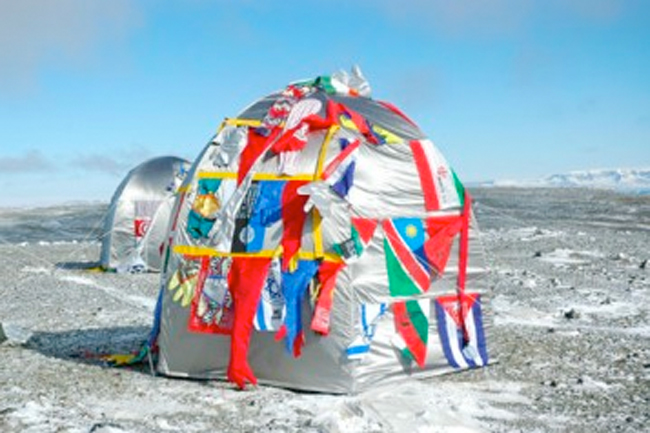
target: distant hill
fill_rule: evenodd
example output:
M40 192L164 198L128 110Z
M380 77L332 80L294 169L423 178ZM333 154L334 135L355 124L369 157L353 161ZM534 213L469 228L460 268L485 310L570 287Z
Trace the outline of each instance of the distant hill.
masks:
M538 179L526 180L498 180L480 183L479 186L502 186L525 187L559 187L563 188L572 187L576 187L613 190L622 192L646 194L650 194L650 168L643 169L599 169L579 171L573 171L562 174L555 174Z

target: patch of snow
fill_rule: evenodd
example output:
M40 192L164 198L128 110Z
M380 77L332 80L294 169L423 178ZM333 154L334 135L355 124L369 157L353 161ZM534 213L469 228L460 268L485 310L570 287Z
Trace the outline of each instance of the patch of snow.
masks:
M523 384L489 381L481 383L451 383L437 382L433 384L419 381L407 382L384 389L379 389L360 397L364 404L376 412L381 419L396 432L447 433L471 433L485 431L485 420L510 420L517 419L516 415L509 411L494 405L495 403L530 404L529 400L520 394Z
M541 256L541 260L552 264L556 266L561 266L573 264L588 264L594 259L600 258L604 257L603 254L595 251L577 251L563 248L559 248L552 251Z
M101 285L96 282L91 278L73 275L60 275L58 280L75 283L81 285L95 288L116 299L130 304L139 308L147 310L149 312L153 312L156 302L156 298L148 298L143 296L126 293L114 287Z

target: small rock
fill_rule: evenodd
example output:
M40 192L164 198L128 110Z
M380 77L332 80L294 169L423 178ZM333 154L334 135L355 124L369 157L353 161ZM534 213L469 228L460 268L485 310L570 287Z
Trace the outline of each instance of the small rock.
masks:
M89 433L127 433L120 425L109 422L101 422L93 425L89 431Z
M542 256L542 252L540 251L536 251L533 256L533 257L537 258Z
M646 268L648 264L648 259L644 259L646 260L643 260L639 266L640 269L646 269Z
M8 339L7 338L4 332L1 321L0 323L0 344L1 344Z
M572 319L576 319L580 317L580 315L575 309L571 308L563 313L564 317L565 318L570 320Z

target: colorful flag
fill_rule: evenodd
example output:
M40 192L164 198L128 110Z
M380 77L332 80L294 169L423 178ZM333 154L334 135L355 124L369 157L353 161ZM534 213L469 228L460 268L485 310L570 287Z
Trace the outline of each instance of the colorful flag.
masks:
M136 217L134 220L134 235L137 239L144 237L150 225L151 221L151 217Z
M443 216L441 217L432 217L426 219L426 229L429 237L424 245L426 256L430 265L439 277L443 275L449 258L454 238L462 228L463 222L462 216Z
M231 252L258 252L262 250L275 250L279 244L270 245L267 236L267 229L280 220L282 212L282 193L288 181L253 181L250 186L236 214L231 248Z
M284 296L282 292L282 281L281 264L279 259L273 259L266 280L258 305L256 314L254 320L254 326L257 331L275 331L279 330L283 323L286 312L286 304Z
M361 256L361 255L371 240L377 225L378 225L378 221L374 219L362 218L352 218L351 223L351 237L344 241L333 246L334 251L347 263Z
M418 295L428 291L431 281L430 269L425 252L425 232L421 218L396 218L384 220L383 227L385 236L384 241L384 248L389 284L389 290L392 296L407 296Z
M158 200L139 200L134 203L134 221L133 228L136 239L138 242L145 235L153 218L162 202Z
M289 268L289 264L300 248L303 229L305 221L307 215L304 210L305 205L309 198L308 196L299 194L298 189L308 183L307 181L289 181L283 189L282 198L282 207L281 211L283 224L283 233L281 242L283 249L283 260L282 267L285 271Z
M345 138L340 138L339 143L342 151L325 168L322 174L322 179L341 197L346 197L353 183L356 164L356 155L360 145L360 140L356 140L351 142Z
M247 360L251 332L253 327L253 321L261 293L265 283L271 261L271 258L249 257L233 257L228 277L228 286L231 292L234 304L234 317L232 329L230 353L230 361L227 373L228 380L235 383L239 388L243 389L247 381L253 384L257 384L257 380Z
M480 293L466 293L462 295L452 295L437 297L435 301L436 316L441 342L446 359L452 367L460 369L484 366L488 364L488 355L482 319Z
M188 329L193 332L220 334L231 334L234 316L234 308L231 293L228 286L227 278L231 260L225 257L202 257L201 263L190 311Z
M454 208L459 208L463 206L464 188L441 154L431 141L427 140L413 140L410 144L424 196L425 208L428 211L433 211Z
M261 237L259 231L256 233L255 227L250 224L253 215L260 187L258 182L253 181L248 188L235 216L234 228L231 249L232 252L252 252L261 250Z
M286 304L286 313L284 324L276 335L276 339L280 339L285 338L285 343L287 351L295 356L299 356L304 338L302 323L302 305L310 282L318 270L318 261L300 260L297 267L294 272L288 271L282 271L282 292L284 296Z
M248 142L240 154L237 182L239 186L246 176L259 159L268 151L273 143L281 132L281 128L277 127L270 131L268 136L261 135L256 129L249 129Z
M397 335L393 342L405 358L414 360L422 369L425 365L428 339L428 330L429 324L428 320L430 300L426 299L420 301L416 300L403 301L399 301L392 304L392 308Z
M358 132L364 136L369 143L374 144L380 144L371 130L370 126L365 118L355 111L343 104L329 100L327 109L328 113L328 118L333 118L344 128L353 131Z
M217 212L222 208L222 202L216 193L219 189L221 185L221 179L202 179L198 181L197 189L197 193L188 216L188 221L187 230L191 237L195 239L208 237L210 231L214 224Z
M308 98L298 102L292 107L281 135L271 148L273 152L278 153L302 150L308 141L308 134L312 131L321 127L323 122L317 115L322 109L322 103L319 99Z
M323 335L328 335L330 328L330 321L331 311L333 304L334 291L336 284L336 279L339 272L344 267L343 263L324 261L319 265L317 279L320 286L318 292L318 298L316 303L311 325L312 330Z
M256 132L263 136L268 137L271 131L277 128L289 115L293 107L299 100L313 92L312 88L307 86L289 85L274 102L262 120L260 127L256 128Z
M359 305L359 311L358 322L356 326L357 330L357 335L346 350L348 359L362 359L370 350L370 346L375 334L377 325L388 309L388 305L384 303L378 304L363 304Z

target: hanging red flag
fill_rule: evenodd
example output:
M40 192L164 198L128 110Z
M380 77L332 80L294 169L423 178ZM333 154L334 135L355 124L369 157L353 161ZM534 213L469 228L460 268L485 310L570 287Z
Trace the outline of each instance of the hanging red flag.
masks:
M309 198L309 195L302 195L298 194L297 190L309 182L305 181L289 181L284 189L282 196L282 219L284 228L282 237L283 255L282 269L285 271L289 268L289 264L291 260L300 249L303 228L306 217L304 207Z
M228 380L235 383L239 388L243 389L246 383L257 384L257 380L248 362L247 357L254 318L262 289L265 283L269 268L272 259L260 257L233 257L228 279L228 284L234 301L234 318L231 338L230 361L227 374Z
M339 272L346 265L343 263L325 261L319 266L317 276L320 285L321 285L311 325L312 330L323 335L329 335L330 321L331 311L333 304L334 291L336 283L336 279Z

